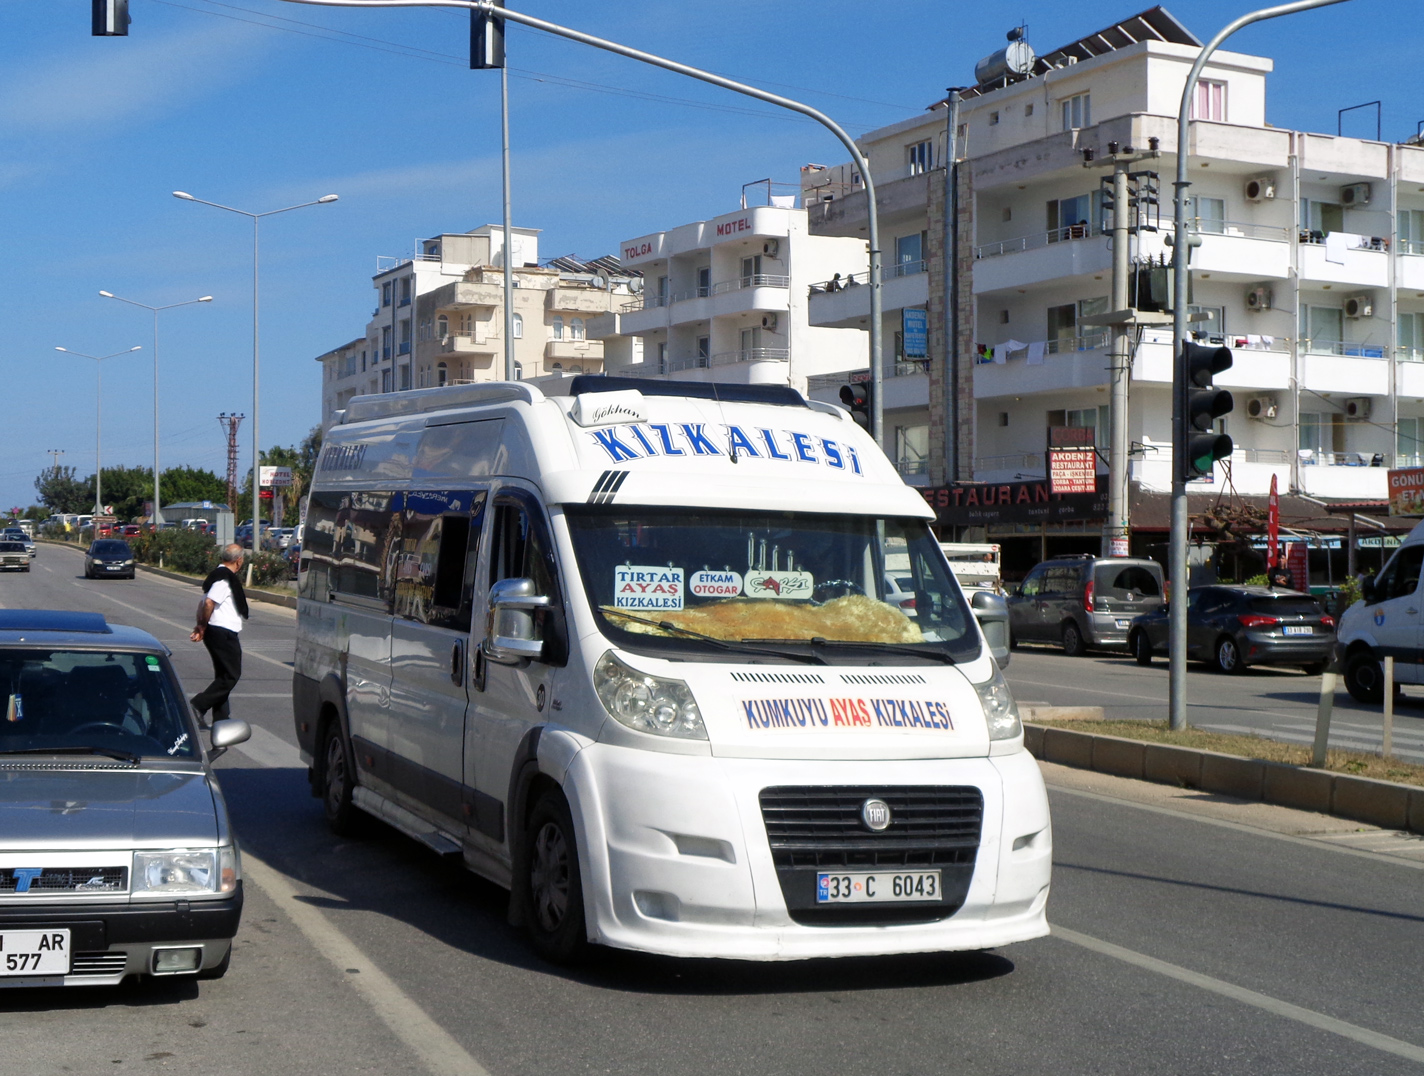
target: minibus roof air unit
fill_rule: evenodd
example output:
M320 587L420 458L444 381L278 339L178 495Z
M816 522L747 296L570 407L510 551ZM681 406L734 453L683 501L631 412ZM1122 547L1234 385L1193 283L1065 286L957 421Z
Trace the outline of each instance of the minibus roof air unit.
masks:
M573 377L568 391L574 396L590 393L636 390L646 396L664 396L714 400L724 403L757 403L781 406L809 407L805 398L795 389L781 385L753 385L661 380L585 374Z

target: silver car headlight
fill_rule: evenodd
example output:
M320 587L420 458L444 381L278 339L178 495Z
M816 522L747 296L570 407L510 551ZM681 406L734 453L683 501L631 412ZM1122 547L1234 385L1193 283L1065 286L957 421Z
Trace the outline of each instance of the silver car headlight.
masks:
M998 665L991 660L992 674L988 680L974 685L981 701L991 741L1008 740L1021 736L1023 730L1016 703Z
M131 891L134 896L181 896L186 894L227 893L236 890L238 875L236 850L230 846L213 849L193 849L134 853Z
M688 686L682 681L652 676L630 668L609 651L601 657L594 669L594 683L596 691L607 712L617 721L635 730L672 737L707 740L707 735L700 711Z

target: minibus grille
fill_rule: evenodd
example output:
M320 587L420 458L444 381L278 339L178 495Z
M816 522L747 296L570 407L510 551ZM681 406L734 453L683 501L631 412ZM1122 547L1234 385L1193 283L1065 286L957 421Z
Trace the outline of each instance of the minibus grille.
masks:
M795 921L812 925L864 925L935 921L952 915L962 904L970 883L981 837L983 795L974 786L812 786L767 788L760 793L760 805L772 855L790 915ZM943 900L936 904L817 906L813 898L816 872L828 870L941 870ZM873 832L861 821L862 806L868 799L880 799L890 807L891 823L884 831Z

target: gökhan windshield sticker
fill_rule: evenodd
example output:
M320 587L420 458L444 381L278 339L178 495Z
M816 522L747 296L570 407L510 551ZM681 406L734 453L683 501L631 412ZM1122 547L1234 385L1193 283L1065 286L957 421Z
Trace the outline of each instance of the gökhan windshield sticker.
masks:
M684 569L668 566L645 566L623 565L615 567L615 585L614 608L625 610L681 610L684 605Z

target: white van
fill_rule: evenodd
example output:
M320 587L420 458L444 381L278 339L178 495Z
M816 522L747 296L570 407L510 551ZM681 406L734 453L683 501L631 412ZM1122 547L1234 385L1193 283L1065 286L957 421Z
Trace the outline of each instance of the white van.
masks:
M1394 656L1394 679L1397 684L1424 684L1424 642L1419 587L1424 556L1424 521L1412 530L1379 573L1365 581L1364 596L1342 614L1337 631L1337 644L1347 691L1358 701L1377 704L1383 701L1383 657Z
M779 386L736 386L577 376L558 383L555 397L526 382L446 387L355 399L328 434L311 484L301 562L293 699L298 738L331 827L345 834L368 812L511 890L511 913L547 958L570 959L587 942L672 955L778 959L995 947L1045 934L1052 840L1044 783L1024 743L1015 703L926 522L932 512L846 412ZM903 556L916 596L915 618L884 602L887 557Z

